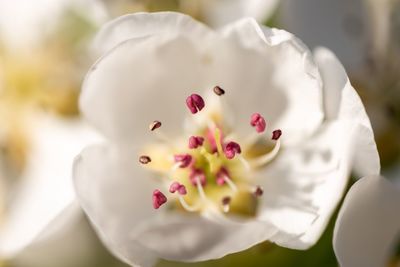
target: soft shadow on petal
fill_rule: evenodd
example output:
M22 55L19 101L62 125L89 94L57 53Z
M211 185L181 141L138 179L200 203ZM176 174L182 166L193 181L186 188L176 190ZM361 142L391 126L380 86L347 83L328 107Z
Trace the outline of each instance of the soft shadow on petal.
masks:
M102 27L97 35L93 44L93 49L95 54L99 55L103 54L122 42L134 38L139 38L162 34L175 35L182 34L194 39L204 38L208 35L212 34L212 30L207 28L205 25L197 21L186 15L174 12L159 12L155 13L138 13L125 15L118 18L107 23Z
M327 121L336 120L349 120L355 125L359 125L358 137L356 141L357 148L354 160L354 169L359 177L367 175L375 175L380 173L380 160L376 145L372 128L367 114L360 98L354 89L351 85L349 80L343 67L334 54L329 50L325 48L317 48L314 53L315 59L318 64L324 84L324 99L325 117Z
M253 220L246 222L235 221L225 218L220 215L216 218L192 216L187 215L185 216L170 218L164 218L155 224L150 223L148 230L141 233L138 237L141 243L151 249L164 259L191 262L201 261L220 258L226 255L244 250L249 248L256 244L269 239L276 234L277 230L272 224L265 222Z
M400 234L400 188L396 188L391 182L383 177L375 176L369 176L359 180L352 186L347 195L340 211L336 222L333 241L335 253L341 266L345 267L362 266L367 267L386 266L395 241Z
M216 44L215 67L213 74L218 85L227 90L226 96L228 103L232 105L237 121L235 127L245 133L252 131L249 122L250 115L255 112L261 113L267 121L269 131L279 128L283 130L282 143L296 143L314 132L319 126L323 118L322 101L322 90L318 70L313 61L309 50L296 38L290 33L276 29L262 28L252 19L243 19L237 22L227 26L220 31L224 39L222 44Z
M148 220L158 215L163 211L155 211L152 206L152 192L158 185L144 168L139 165L136 154L130 150L109 146L99 145L86 148L76 159L74 165L74 180L77 196L83 209L93 224L100 237L110 250L121 259L130 264L138 264L144 266L152 266L156 260L156 256L130 237L129 233L140 227Z
M271 240L282 246L298 249L306 249L316 243L324 230L336 206L340 200L348 180L350 167L350 160L352 153L351 143L354 139L354 135L342 130L346 127L345 123L334 122L336 123L325 124L311 139L305 140L301 146L294 148L284 148L280 153L277 159L262 174L258 182L264 189L263 202L259 212L259 218L272 223L278 228L280 232Z
M204 60L199 50L202 40L198 40L196 44L184 36L173 37L163 36L153 36L148 38L136 39L131 39L120 44L109 52L94 65L87 75L83 85L83 89L80 100L80 106L84 116L110 139L114 142L137 144L141 144L150 138L154 137L147 127L154 119L163 122L162 130L172 137L181 133L181 129L185 115L189 113L185 105L185 99L192 92L201 92L204 88L205 78L208 65Z

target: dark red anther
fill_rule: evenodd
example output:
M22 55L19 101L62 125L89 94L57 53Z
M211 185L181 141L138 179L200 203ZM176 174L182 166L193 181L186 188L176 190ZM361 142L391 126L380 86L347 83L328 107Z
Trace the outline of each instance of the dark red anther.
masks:
M215 86L213 89L214 93L219 96L223 95L225 94L225 90L224 90L220 87L219 86Z
M192 162L192 156L189 154L177 154L179 155L174 155L174 159L176 163L179 163L179 167L181 168L185 168L189 166Z
M275 130L274 130L272 134L272 140L277 140L281 137L282 133L283 132L279 129Z
M195 187L197 184L199 179L201 185L204 186L206 185L206 178L205 174L202 170L198 169L192 169L192 170L189 176L190 181Z
M195 114L203 109L205 105L205 103L203 99L200 95L196 94L193 94L186 98L186 104L192 114Z
M170 186L169 191L170 193L174 193L177 192L181 195L186 195L187 193L186 187L184 185L177 182L173 182Z
M264 118L258 113L253 113L251 117L250 124L251 126L255 127L256 131L259 133L261 133L265 131L266 126L266 122Z
M263 190L260 186L257 186L254 192L254 194L257 198L258 197L262 196L264 191Z
M228 159L232 159L234 158L236 154L240 154L241 153L241 149L239 144L235 142L231 141L225 145L224 151L225 155Z
M161 206L167 202L167 198L162 192L157 189L155 190L154 191L152 197L153 202L153 206L156 210L157 209Z
M188 145L190 149L194 149L199 147L203 145L204 139L203 137L199 136L191 136L189 139L189 143Z
M143 155L139 157L139 162L142 164L147 164L151 162L151 158L149 156Z

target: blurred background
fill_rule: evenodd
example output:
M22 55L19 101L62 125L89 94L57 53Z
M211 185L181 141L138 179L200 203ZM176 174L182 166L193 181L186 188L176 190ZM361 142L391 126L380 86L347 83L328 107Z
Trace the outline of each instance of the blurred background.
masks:
M114 0L0 0L0 267L63 267L126 266L108 253L98 240L82 212L75 202L71 179L71 165L74 157L86 145L100 141L101 137L81 119L77 105L81 83L86 72L94 60L90 50L91 39L101 25L107 21L123 14L141 11L153 11L168 10L186 13L214 28L244 16L251 16L266 25L285 29L297 35L312 49L318 46L326 46L335 52L345 67L353 85L361 96L372 122L381 158L384 173L389 179L400 179L400 1L395 0ZM332 243L333 220L318 244L306 252L285 249L266 242L247 251L228 256L220 260L194 264L181 264L161 261L160 266L337 266L331 243ZM392 265L400 264L399 255L393 255Z

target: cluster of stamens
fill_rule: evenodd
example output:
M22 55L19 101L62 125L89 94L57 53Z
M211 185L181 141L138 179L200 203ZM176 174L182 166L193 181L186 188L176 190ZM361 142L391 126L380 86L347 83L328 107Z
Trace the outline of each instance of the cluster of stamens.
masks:
M280 146L279 139L282 134L281 130L274 130L270 139L274 145L272 149L260 155L246 158L243 154L242 147L238 142L231 140L224 140L229 138L223 135L223 125L219 122L213 122L189 137L186 148L182 148L182 153L172 155L171 169L167 172L169 184L168 190L172 198L176 198L184 210L195 212L201 211L206 207L214 207L226 213L230 211L237 194L244 192L255 198L262 197L264 190L258 185L249 185L249 180L246 176L250 170L264 165L273 159L277 154ZM186 100L187 109L194 115L202 111L205 106L205 100L198 94L191 94ZM267 127L267 123L262 115L258 113L253 113L250 119L250 126L255 129L258 138L263 138L259 135L264 133ZM152 196L153 206L156 210L168 202L168 197L159 189L155 189ZM143 155L138 158L141 164L151 167L153 160L149 155ZM154 120L149 127L150 131L159 131L162 123ZM217 97L223 96L226 91L217 85L213 90ZM255 144L245 144L251 147Z

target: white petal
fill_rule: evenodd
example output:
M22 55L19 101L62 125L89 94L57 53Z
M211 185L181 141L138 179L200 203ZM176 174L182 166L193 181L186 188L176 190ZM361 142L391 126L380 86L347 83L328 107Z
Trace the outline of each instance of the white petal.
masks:
M128 149L122 150L117 148L98 145L86 148L75 160L74 165L73 178L78 199L83 209L93 224L101 239L114 254L124 261L133 265L152 266L157 259L153 253L146 249L130 236L131 232L141 227L146 221L158 215L152 206L152 190L157 189L158 184L152 180L147 171L138 163L138 155Z
M63 210L75 199L71 178L71 168L74 156L86 145L99 139L98 135L90 129L81 120L63 120L47 115L45 116L34 116L34 123L32 133L33 138L31 150L25 172L21 178L21 182L16 189L14 197L4 221L0 228L0 255L4 257L11 257L18 253L21 249L30 244L39 233Z
M98 55L103 54L122 42L134 38L141 38L153 35L167 34L170 35L184 34L194 38L202 38L206 35L212 33L212 31L202 24L196 21L189 16L174 12L159 12L155 13L136 13L123 16L109 22L102 27L97 35L93 45L94 52Z
M249 248L256 244L269 239L275 235L278 230L273 225L263 221L251 220L247 222L236 222L231 220L218 218L216 219L205 218L195 215L192 217L185 216L172 218L164 218L155 224L149 226L147 230L140 234L138 238L141 243L159 254L162 258L179 261L194 262L220 258L226 255L244 250Z
M280 0L211 0L200 0L199 2L201 14L205 21L209 24L215 27L221 26L234 21L241 18L246 17L254 17L258 22L263 23L272 15L279 1Z
M319 66L324 85L324 101L326 120L348 120L359 127L358 138L356 139L357 147L354 162L354 168L357 174L361 177L367 175L380 174L380 160L376 145L372 128L367 114L359 96L351 85L343 67L333 53L327 49L323 48L318 48L315 52L315 59Z
M350 72L357 72L365 62L365 59L368 54L368 41L370 38L369 26L365 1L361 0L354 0L350 1L344 0L340 0L325 2L317 0L284 0L280 8L278 17L283 28L287 29L297 35L308 45L312 48L322 45L332 49Z
M382 177L376 176L371 176L360 179L352 186L347 195L340 211L336 222L333 241L335 253L342 267L362 266L367 267L386 266L396 240L400 233L400 188L396 188L394 184Z
M177 37L171 36L154 36L138 40L131 39L122 43L110 51L92 67L85 80L80 100L80 106L84 116L113 141L142 143L146 139L153 137L148 129L148 125L154 120L158 120L163 123L162 130L173 136L181 132L184 116L189 113L185 105L185 98L194 91L203 89L206 78L204 74L208 66L198 49L203 40L199 40L197 45L184 36Z
M258 183L264 188L263 205L260 209L260 218L273 224L278 228L280 232L271 240L282 246L299 249L306 249L316 243L324 230L336 206L341 198L349 176L350 160L352 153L351 144L355 137L350 133L343 130L345 124L336 122L324 125L316 135L305 141L301 146L294 148L283 148L278 157L266 170Z
M30 245L25 248L12 259L12 266L47 267L73 267L97 266L101 261L110 260L101 245L91 227L86 219L84 214L78 203L76 201L59 214Z
M310 51L295 37L286 31L266 28L261 28L253 19L243 19L222 29L222 33L225 39L224 46L216 48L216 66L214 70L215 82L227 91L225 96L235 112L236 123L235 128L245 132L254 131L249 125L249 119L252 113L257 112L261 113L267 121L269 132L279 127L283 132L282 141L286 143L295 143L314 132L319 126L323 118L322 103L322 89L318 70L312 59Z
M227 254L243 250L269 238L276 233L276 229L273 225L264 222L252 221L246 224L238 223L224 223L200 217L196 214L177 214L162 208L154 211L151 201L152 191L161 185L151 180L148 172L136 163L136 156L130 152L122 151L116 148L101 146L96 146L84 150L75 162L75 173L74 178L78 197L83 208L94 225L102 240L113 253L126 262L132 264L140 264L144 266L151 266L160 257L171 260L186 261L198 261L219 258Z

